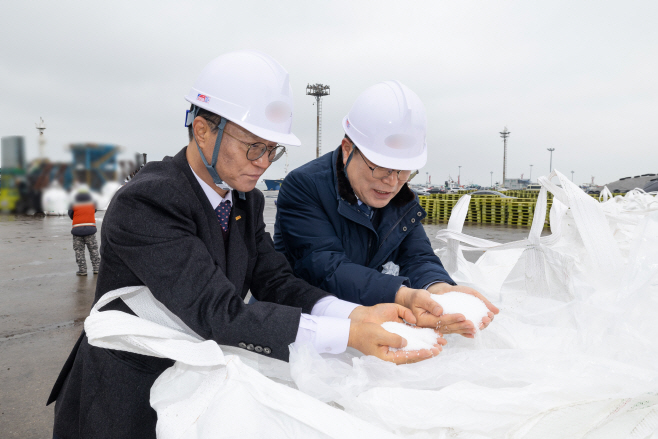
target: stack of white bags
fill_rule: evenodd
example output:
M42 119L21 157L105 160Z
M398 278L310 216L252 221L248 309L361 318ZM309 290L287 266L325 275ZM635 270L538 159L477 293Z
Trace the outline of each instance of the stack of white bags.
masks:
M96 205L98 211L106 211L114 195L122 186L117 182L109 181L103 185L100 194L90 190L86 184L76 184L70 193L63 189L58 182L53 182L44 191L41 199L43 212L47 215L52 216L63 216L68 214L68 210L71 205L75 203L75 196L81 191L88 192L91 196L93 201Z
M448 334L448 344L438 357L415 364L398 366L351 351L338 356L316 354L311 347L292 345L290 365L201 339L140 286L108 293L84 323L91 345L176 359L177 363L161 375L151 390L151 404L158 413L158 438L282 437L429 438L658 438L658 217L658 197L638 190L613 198L605 191L600 204L558 172L538 179L542 186L529 236L522 241L500 244L462 234L470 196L463 196L454 209L447 228L437 236L447 244L437 252L455 282L478 289L502 310L493 323L474 340ZM100 313L96 310L115 297L122 297L140 318L113 311ZM554 195L550 216L551 234L542 237L548 191ZM466 261L462 251L487 251L474 263Z

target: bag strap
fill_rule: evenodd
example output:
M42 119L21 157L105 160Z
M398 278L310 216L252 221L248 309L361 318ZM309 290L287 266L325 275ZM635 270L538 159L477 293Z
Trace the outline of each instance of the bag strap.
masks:
M94 346L163 358L169 358L186 364L200 366L210 366L226 364L225 356L218 344L212 340L205 340L195 333L153 296L146 286L132 286L111 291L102 296L92 309L84 324L85 330L89 343ZM118 311L98 311L104 306L120 297L137 316Z

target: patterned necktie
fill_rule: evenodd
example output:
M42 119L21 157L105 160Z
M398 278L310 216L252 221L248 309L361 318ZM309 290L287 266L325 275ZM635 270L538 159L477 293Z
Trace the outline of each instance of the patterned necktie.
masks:
M228 231L229 220L231 209L231 200L227 200L219 204L219 205L215 210L217 214L218 219L222 228L224 232Z

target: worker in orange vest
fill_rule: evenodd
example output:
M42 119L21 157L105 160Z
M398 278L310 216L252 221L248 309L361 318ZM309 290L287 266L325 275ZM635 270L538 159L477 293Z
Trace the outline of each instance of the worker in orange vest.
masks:
M98 244L96 238L97 231L95 217L96 207L89 192L82 190L76 194L74 203L68 211L68 215L72 220L73 247L78 267L77 276L87 276L87 269L85 251L85 245L89 250L94 275L98 273L100 262L100 258Z

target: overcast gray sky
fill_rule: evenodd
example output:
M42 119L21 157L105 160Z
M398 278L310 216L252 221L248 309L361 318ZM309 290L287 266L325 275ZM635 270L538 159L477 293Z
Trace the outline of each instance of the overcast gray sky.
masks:
M508 177L527 177L533 164L532 178L549 173L549 147L555 148L553 166L582 184L595 176L597 183L606 183L622 177L658 172L656 121L658 114L658 1L633 1L387 1L138 1L87 2L59 1L0 1L0 136L19 135L26 136L28 159L38 155L35 124L41 116L47 123L48 155L56 160L69 161L68 143L83 141L123 145L126 155L145 151L153 161L175 153L188 142L183 124L186 102L182 99L205 64L218 55L235 49L257 49L272 55L289 71L295 96L293 130L304 145L290 148L291 169L315 158L315 100L304 93L307 82L330 84L332 95L324 99L323 152L335 148L343 135L340 122L359 93L372 84L389 79L398 79L417 93L427 107L429 160L421 175L429 171L434 182L443 182L450 175L456 179L460 164L462 182L489 185L491 170L495 181L502 176L503 146L498 133L506 126L512 132L508 144ZM283 160L274 164L264 176L274 178L283 176Z

